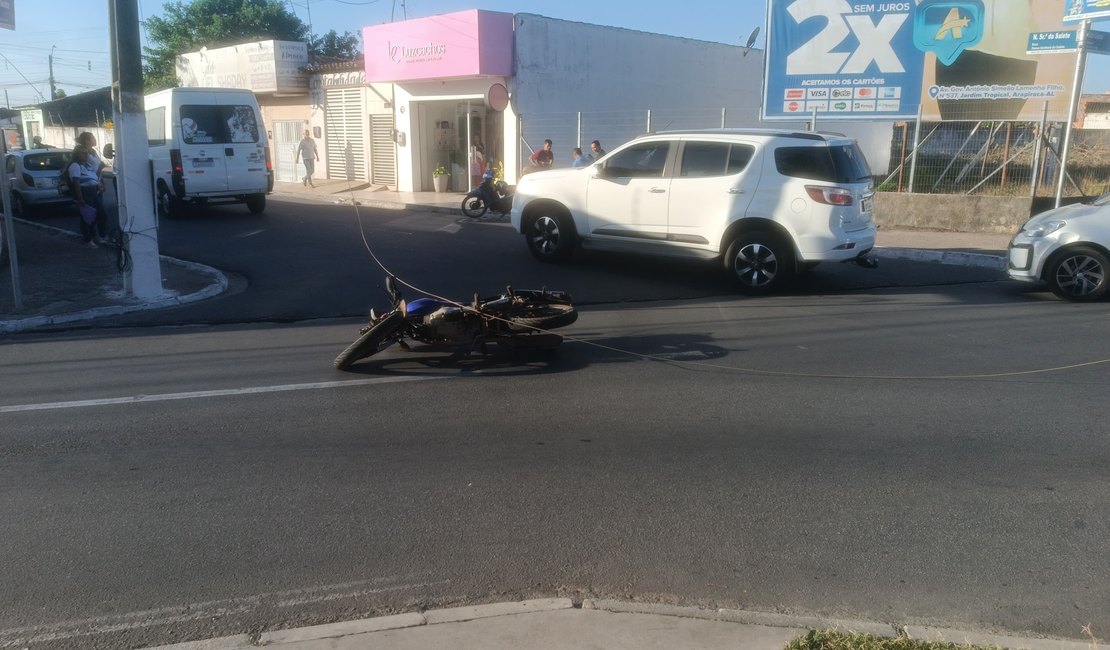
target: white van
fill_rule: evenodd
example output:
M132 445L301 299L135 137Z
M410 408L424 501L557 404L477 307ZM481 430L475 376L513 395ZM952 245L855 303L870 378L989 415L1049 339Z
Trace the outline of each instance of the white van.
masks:
M265 209L266 195L273 190L272 164L262 117L256 98L251 90L219 88L181 87L156 92L145 97L148 142L159 215L171 217L179 213L184 202L203 203L210 201L245 202L251 213L260 213Z

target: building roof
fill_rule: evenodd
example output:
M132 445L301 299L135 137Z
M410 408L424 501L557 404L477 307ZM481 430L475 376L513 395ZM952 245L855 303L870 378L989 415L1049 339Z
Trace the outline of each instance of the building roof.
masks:
M112 120L113 110L110 87L103 88L74 95L36 105L35 108L42 109L44 124L48 126L83 127L92 126L101 126L108 120Z

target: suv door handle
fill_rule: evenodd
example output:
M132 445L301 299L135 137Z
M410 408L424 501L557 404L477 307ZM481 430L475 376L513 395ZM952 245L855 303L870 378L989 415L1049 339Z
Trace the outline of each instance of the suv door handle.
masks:
M727 193L734 194L743 194L747 191L746 190L739 188L730 188Z
M667 191L663 188L656 188L655 187L648 189L649 193L664 193Z

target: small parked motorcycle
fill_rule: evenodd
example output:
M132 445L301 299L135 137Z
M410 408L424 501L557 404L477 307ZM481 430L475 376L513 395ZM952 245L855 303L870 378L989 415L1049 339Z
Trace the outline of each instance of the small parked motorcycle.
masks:
M568 326L577 320L577 313L568 294L562 291L534 290L515 290L510 286L499 296L480 298L475 294L469 306L433 298L421 298L406 303L392 276L387 276L385 289L393 307L389 312L378 316L372 309L369 323L360 330L360 336L336 357L334 364L337 369L346 370L358 361L373 355L395 343L409 350L405 338L430 345L465 349L468 353L476 350L486 353L490 342L509 350L554 348L562 342L562 337L547 330Z
M495 181L492 172L487 171L483 177L483 182L468 193L462 201L462 213L471 218L479 218L490 210L506 215L511 211L513 198L513 189L503 181Z

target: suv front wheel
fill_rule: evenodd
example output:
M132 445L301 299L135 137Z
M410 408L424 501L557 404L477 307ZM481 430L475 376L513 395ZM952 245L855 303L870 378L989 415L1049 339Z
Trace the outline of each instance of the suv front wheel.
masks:
M547 262L558 262L567 260L572 255L575 243L575 234L569 217L556 213L545 212L529 222L525 230L525 236L529 250L537 259Z
M769 232L761 231L753 231L740 234L728 247L724 260L724 264L737 288L745 293L754 294L770 293L786 285L794 275L795 265L792 247L781 238Z

